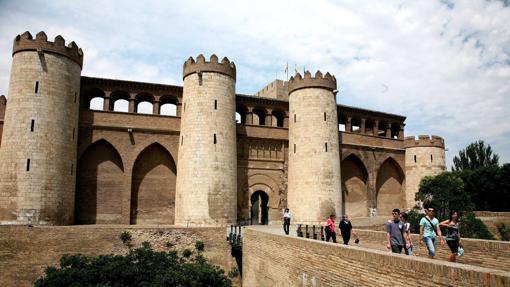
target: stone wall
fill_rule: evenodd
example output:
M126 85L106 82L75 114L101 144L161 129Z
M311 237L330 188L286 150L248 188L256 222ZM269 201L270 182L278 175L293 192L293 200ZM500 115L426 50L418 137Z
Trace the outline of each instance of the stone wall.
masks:
M175 224L182 226L207 226L235 224L237 216L237 166L235 108L235 78L223 74L210 72L185 74L183 92L183 106L181 120L181 128L179 151L179 162L177 175L175 218Z
M0 222L8 224L35 222L39 224L59 225L72 223L75 196L76 156L81 67L77 62L58 54L38 52L34 51L18 51L13 57L9 87L9 104L6 109L2 146L0 150ZM64 45L60 42L63 49Z
M502 270L510 270L510 242L462 238L462 242L465 250L465 255L458 258L457 262L471 265ZM356 230L355 231L362 241L370 243L370 246L377 246L384 249L387 243L386 232L380 231ZM411 239L415 248L415 253L421 257L427 257L427 251L425 247L419 244L419 235L415 234L411 234ZM436 251L436 259L444 260L448 260L448 257L451 253L447 245L442 245L438 243Z
M98 226L36 227L31 228L24 226L0 226L0 286L8 287L13 286L19 287L32 286L34 281L42 275L45 267L57 265L60 258L64 253L72 254L79 253L91 256L103 254L124 254L129 250L121 241L119 237L122 232L127 230L131 233L135 247L140 246L142 241L149 241L155 250L168 250L165 242L171 242L176 250L181 251L186 248L190 249L195 253L194 245L198 239L205 243L204 255L211 263L219 266L228 273L232 268L237 266L235 259L231 257L230 248L225 239L225 228L184 229L168 227L139 227L98 225Z
M337 111L334 93L330 90L323 88L308 87L292 91L289 96L289 113L290 117L289 132L288 198L288 206L293 214L294 222L310 224L316 224L328 218L330 214L340 215L343 211L341 205L342 201L341 182Z
M498 270L409 256L393 254L382 251L353 246L347 246L269 233L255 227L245 228L243 243L243 286L510 286L510 272Z

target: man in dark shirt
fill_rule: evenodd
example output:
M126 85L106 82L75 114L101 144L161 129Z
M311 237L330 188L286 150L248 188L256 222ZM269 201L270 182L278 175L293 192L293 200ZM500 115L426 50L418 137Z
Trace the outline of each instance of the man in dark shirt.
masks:
M352 225L347 215L343 215L342 218L341 223L340 221L339 227L345 245L348 245L351 235L352 227Z
M405 241L403 233L404 233L404 224L400 220L400 209L394 209L392 213L393 220L387 223L386 227L387 233L387 248L390 249L394 253L401 253L404 245L405 245Z

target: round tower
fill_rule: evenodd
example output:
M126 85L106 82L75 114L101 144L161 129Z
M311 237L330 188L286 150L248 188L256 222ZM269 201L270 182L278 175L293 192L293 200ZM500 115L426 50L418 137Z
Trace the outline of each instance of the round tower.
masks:
M75 191L75 180L80 81L83 58L82 50L73 42L65 47L65 40L59 35L52 42L48 41L45 32L39 32L34 40L29 31L15 38L13 48L13 56L8 94L9 104L6 109L0 157L0 223L5 224L24 224L63 225L73 223Z
M412 209L415 205L415 195L419 190L419 185L422 178L426 176L435 175L445 171L446 170L445 157L445 148L444 139L438 136L433 135L430 137L427 135L420 135L417 140L414 136L405 137L405 167L406 189L406 202L407 208Z
M175 219L175 224L183 226L213 226L235 224L237 219L237 165L235 112L236 100L235 92L236 70L235 64L226 58L219 62L217 55L212 55L207 63L203 55L199 55L195 60L190 57L183 65L183 101L177 171Z
M306 71L303 78L299 73L289 79L289 153L288 176L288 206L293 214L294 223L317 224L324 222L331 214L339 215L342 213L341 206L342 200L340 166L337 107L335 96L337 86L335 77L327 73L323 76L320 71L316 72L315 77L311 76L310 72Z

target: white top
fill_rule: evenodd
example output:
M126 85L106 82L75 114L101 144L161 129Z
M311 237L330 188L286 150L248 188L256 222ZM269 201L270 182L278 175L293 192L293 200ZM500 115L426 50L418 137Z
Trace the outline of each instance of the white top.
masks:
M286 218L291 218L291 214L290 211L288 212L284 212L283 217Z

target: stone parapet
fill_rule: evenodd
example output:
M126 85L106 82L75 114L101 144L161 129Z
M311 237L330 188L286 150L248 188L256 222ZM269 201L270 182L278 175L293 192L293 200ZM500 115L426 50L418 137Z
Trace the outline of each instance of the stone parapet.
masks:
M336 78L327 72L323 77L322 73L319 71L316 72L314 77L312 77L310 71L306 71L303 78L300 73L296 73L296 75L290 78L288 83L289 95L293 92L299 89L306 88L321 88L326 89L332 91L336 90L337 86Z
M32 35L27 31L21 35L17 35L14 40L13 46L13 50L12 55L24 51L40 51L58 54L66 57L77 63L82 67L83 65L83 53L82 49L78 47L74 41L67 46L65 46L65 41L63 37L59 35L55 37L54 42L47 41L47 35L42 31L37 34L35 39L33 39Z
M222 63L218 62L218 57L214 54L210 56L210 61L207 62L202 54L196 57L196 61L191 57L184 63L183 68L183 78L185 78L189 75L194 73L207 72L214 72L226 75L231 77L236 81L236 67L234 63L230 61L227 57L224 57L221 62Z
M405 137L404 142L406 148L419 147L435 147L444 148L445 146L444 139L441 137L434 135L431 136L427 135L419 135L417 140L414 136L409 136Z

